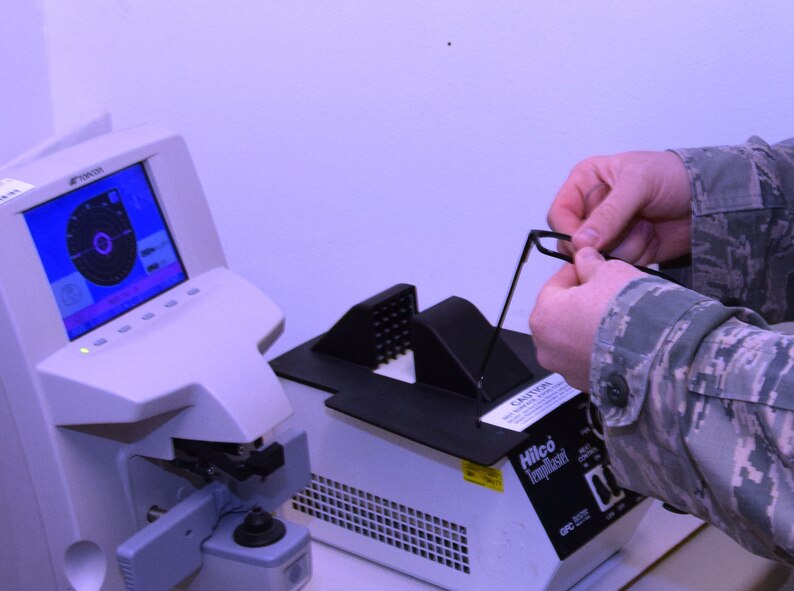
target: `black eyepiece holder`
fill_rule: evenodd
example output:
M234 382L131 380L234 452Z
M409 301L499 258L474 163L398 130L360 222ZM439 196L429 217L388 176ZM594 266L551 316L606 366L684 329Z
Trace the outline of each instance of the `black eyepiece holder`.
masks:
M417 382L435 386L472 399L476 399L478 382L489 343L493 336L495 329L472 303L460 297L451 297L415 316L412 323L413 347L416 378ZM487 372L484 389L485 399L490 402L533 377L532 371L501 338L497 342Z
M527 435L490 426L477 427L478 407L476 393L484 359L495 330L474 305L462 298L452 297L422 312L418 312L416 289L413 285L399 284L351 307L328 332L272 360L271 365L278 376L333 394L324 401L327 407L445 453L483 465L493 464L526 439ZM530 335L503 330L494 346L486 378L485 411L549 373L537 364ZM415 382L389 377L373 370L410 351L413 355Z
M313 351L374 369L403 353L411 347L410 319L417 313L416 287L405 284L399 284L353 306L313 347Z

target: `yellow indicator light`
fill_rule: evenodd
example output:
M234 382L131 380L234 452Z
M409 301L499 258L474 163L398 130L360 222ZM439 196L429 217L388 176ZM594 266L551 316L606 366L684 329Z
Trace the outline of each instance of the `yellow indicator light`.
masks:
M85 354L89 353L89 349L85 347L82 347L78 350L82 353Z

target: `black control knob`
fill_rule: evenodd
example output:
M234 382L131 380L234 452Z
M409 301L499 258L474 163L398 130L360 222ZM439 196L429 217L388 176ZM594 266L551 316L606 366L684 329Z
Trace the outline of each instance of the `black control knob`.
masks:
M253 507L246 516L243 523L236 528L234 532L234 538L235 542L244 547L260 547L272 544L280 540L286 533L286 528L284 523L275 518L269 513L263 510L259 507Z

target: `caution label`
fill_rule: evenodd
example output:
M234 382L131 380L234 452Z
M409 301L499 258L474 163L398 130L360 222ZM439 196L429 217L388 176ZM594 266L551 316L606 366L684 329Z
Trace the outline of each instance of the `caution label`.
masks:
M579 391L568 385L560 374L551 374L538 382L519 392L506 401L484 415L482 421L494 426L518 432L522 432L556 408L578 395Z

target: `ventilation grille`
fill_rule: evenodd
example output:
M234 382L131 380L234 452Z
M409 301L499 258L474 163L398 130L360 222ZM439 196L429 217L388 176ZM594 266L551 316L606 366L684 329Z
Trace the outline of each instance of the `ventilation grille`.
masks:
M321 476L313 475L310 485L292 499L292 508L298 511L373 539L466 574L470 573L469 554L466 527L457 524Z
M379 365L405 352L411 345L410 320L416 312L416 303L413 290L406 289L396 297L387 300L373 309L373 323L375 342L376 358Z

